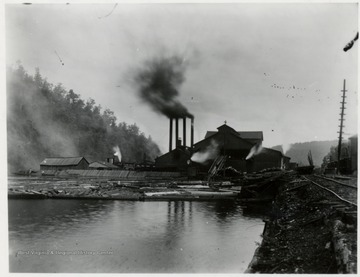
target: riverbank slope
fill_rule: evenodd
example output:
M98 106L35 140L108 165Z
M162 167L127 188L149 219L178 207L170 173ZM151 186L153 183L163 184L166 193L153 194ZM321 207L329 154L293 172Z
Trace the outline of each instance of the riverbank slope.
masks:
M248 268L247 273L305 273L310 274L323 273L356 273L357 261L357 219L356 212L352 213L348 211L348 207L341 205L331 196L322 190L306 182L298 176L294 175L288 182L280 185L277 195L272 204L272 211L270 220L266 222L263 234L263 241L255 253L254 257Z

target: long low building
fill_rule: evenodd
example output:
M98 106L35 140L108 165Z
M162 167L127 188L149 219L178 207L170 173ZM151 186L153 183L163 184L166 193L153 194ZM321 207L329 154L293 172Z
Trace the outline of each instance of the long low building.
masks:
M270 168L276 168L289 169L290 165L290 157L288 157L284 156L281 152L270 148L267 148L263 147L259 153L252 158L248 160L247 161L247 171L250 172L254 172Z
M45 158L40 164L40 169L41 171L48 170L55 170L76 169L88 169L89 167L89 163L85 157L52 157L48 158Z

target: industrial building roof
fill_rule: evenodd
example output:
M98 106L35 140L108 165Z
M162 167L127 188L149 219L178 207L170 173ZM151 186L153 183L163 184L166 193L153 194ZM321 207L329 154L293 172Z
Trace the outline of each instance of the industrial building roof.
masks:
M178 147L156 158L155 157L155 161L163 159L163 158L168 156L172 154L170 153L177 152L181 153L181 155L189 156L190 157L191 155L190 150L182 146L181 146L179 147Z
M244 139L257 140L263 140L263 132L261 131L236 131L236 132L240 137ZM215 131L207 131L206 136L205 134L205 139L219 132Z
M91 168L107 168L118 169L118 167L110 163L106 162L98 161L96 161L89 164L90 169Z
M82 159L85 159L86 162L89 162L83 157L57 157L55 158L45 158L40 164L40 165L55 166L65 166L74 165L78 165Z

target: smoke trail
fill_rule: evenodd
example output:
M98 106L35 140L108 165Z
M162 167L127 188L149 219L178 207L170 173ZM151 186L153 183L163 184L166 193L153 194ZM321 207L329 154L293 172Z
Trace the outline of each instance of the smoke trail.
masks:
M180 103L176 98L179 96L179 88L185 79L185 73L186 65L183 59L177 56L167 57L169 58L161 57L146 61L144 68L140 69L135 75L135 81L138 88L138 92L141 98L150 105L157 112L170 118L193 117L193 115L188 112L187 108Z
M205 151L202 151L194 153L191 158L191 161L199 163L203 163L202 164L211 159L214 159L219 153L218 144L215 140L211 140L211 141L210 145L206 147Z
M282 145L283 154L286 155L286 151L287 153L290 149L291 148L291 144L285 143Z
M262 145L263 144L259 143L255 145L250 149L250 151L248 155L247 154L246 160L247 160L260 153L262 149Z
M121 153L120 148L119 146L115 146L114 148L113 146L113 150L115 153L113 154L119 158L119 162L121 162L122 158L122 157Z

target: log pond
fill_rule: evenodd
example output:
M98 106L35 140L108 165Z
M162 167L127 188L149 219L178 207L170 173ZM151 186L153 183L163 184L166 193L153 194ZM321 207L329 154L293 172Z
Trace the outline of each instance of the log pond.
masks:
M9 272L79 273L83 272L104 273L243 273L247 268L259 243L264 226L263 220L256 214L249 213L235 201L214 201L210 202L172 201L155 202L59 199L25 200L8 200L9 226Z

